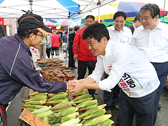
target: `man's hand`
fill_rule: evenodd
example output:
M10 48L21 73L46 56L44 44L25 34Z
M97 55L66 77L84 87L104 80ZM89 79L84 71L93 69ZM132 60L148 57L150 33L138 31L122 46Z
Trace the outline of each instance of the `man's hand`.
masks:
M68 85L73 87L73 89L68 90L70 93L74 95L74 94L78 94L80 92L84 89L84 84L80 83L79 80L74 80L70 81L67 83Z
M68 92L74 88L74 86L73 85L69 85L70 81L69 81L66 83Z
M73 58L76 63L77 58L77 54L74 54Z

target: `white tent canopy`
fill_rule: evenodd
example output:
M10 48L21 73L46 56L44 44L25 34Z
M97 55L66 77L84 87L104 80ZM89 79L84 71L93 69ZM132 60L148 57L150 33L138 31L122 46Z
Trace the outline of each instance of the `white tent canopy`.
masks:
M27 11L31 11L35 14L41 15L44 18L59 18L63 19L64 18L68 18L70 12L74 14L73 17L71 14L70 18L72 18L78 15L79 15L79 13L77 14L79 8L80 10L80 14L82 14L89 12L89 10L91 10L98 7L97 3L99 2L97 1L101 1L101 5L107 4L115 0L0 0L0 18L17 18L21 16L21 15L26 13L21 10ZM67 6L64 6L65 5ZM71 9L73 10L70 10Z

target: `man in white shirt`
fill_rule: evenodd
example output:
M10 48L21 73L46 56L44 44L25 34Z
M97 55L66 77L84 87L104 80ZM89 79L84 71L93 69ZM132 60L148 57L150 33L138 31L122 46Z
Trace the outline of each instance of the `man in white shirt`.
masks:
M117 11L114 15L113 20L114 18L114 26L111 26L107 28L109 32L110 38L111 39L119 40L121 43L126 43L130 44L131 40L132 34L130 29L126 27L124 27L126 20L127 17L125 12L121 11Z
M114 26L111 26L107 28L110 36L110 39L114 40L118 40L116 42L126 43L130 44L132 35L131 30L129 28L125 27L124 26L126 22L126 17L127 19L126 13L122 11L117 11L114 15L113 17L114 21ZM114 108L118 110L119 108L118 101L118 97L120 90L120 89L117 84L116 87L111 90L111 92L104 91L103 97L105 105L106 104L108 105L104 108L106 108L106 112L107 114L111 114L112 112L112 108ZM105 79L107 77L106 73L105 75Z
M159 104L160 96L164 87L166 83L168 72L168 25L160 22L159 21L158 19L160 15L160 11L159 7L155 4L147 4L140 9L140 19L143 26L139 27L134 33L132 39L132 45L133 45L139 48L139 50L143 52L147 57L148 59L153 65L154 66L157 73L158 77L160 81L160 85L158 89L157 90L156 104L155 115L155 119L154 123L155 123L157 115L158 106Z
M90 76L84 79L79 80L75 80L68 82L68 84L74 86L74 89L70 90L70 94L76 94L85 89L90 89L105 90L109 91L116 86L118 82L122 90L120 91L119 100L120 107L117 122L117 126L131 126L134 115L134 113L136 117L136 121L137 125L142 126L152 126L154 117L154 110L155 104L156 90L159 85L159 81L155 70L151 63L148 60L137 48L125 43L113 42L111 38L109 42L109 35L107 30L104 24L97 23L88 27L84 32L82 38L85 39L91 52L92 52L94 56L97 56L97 61L96 66L94 70ZM108 78L101 81L101 77L104 72L110 76Z

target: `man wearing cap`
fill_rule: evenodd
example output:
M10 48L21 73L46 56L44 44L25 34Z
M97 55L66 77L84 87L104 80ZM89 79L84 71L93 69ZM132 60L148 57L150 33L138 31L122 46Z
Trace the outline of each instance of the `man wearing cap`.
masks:
M6 126L6 116L5 109L10 101L15 97L23 86L26 86L32 89L42 92L51 92L49 93L65 92L67 89L66 83L58 82L60 81L50 82L45 79L46 78L41 77L38 71L36 71L35 67L34 67L32 59L32 55L29 49L32 46L38 49L40 45L40 43L43 38L43 34L47 35L51 33L51 29L47 28L49 27L44 26L42 17L38 15L34 14L23 14L18 20L18 29L17 33L13 36L7 36L0 39L0 72L0 116L3 120L4 126Z

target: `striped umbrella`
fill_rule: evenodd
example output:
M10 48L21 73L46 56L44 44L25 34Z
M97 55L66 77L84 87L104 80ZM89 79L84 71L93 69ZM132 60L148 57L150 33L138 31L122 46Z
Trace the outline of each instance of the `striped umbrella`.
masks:
M115 2L111 4L110 5L118 11L124 11L126 13L127 17L127 21L129 21L134 20L135 16L137 16L139 13L140 8L148 3L134 2L119 2L115 3ZM160 8L160 15L166 16L167 15L167 11ZM106 21L113 21L113 19L107 20L109 19L105 20Z
M48 27L56 27L55 23L49 21L45 21L47 22L44 22L44 25Z
M67 19L62 19L57 21L59 22L55 24L57 25L56 26L66 27L68 25L74 23L74 21L72 20L67 21L69 20Z

